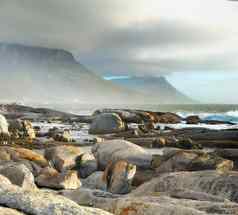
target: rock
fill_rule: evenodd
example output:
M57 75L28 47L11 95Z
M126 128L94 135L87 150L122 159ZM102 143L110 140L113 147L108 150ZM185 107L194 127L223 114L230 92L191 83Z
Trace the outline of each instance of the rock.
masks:
M78 156L82 154L82 153L79 147L73 146L57 146L55 147L47 148L45 151L45 156L47 160L51 162L51 163L58 171L63 172L61 171L72 169L75 165L76 164L75 162Z
M106 114L101 114L97 116L96 117L92 122L90 126L89 133L92 134L105 134L121 132L126 130L126 126L118 114L112 113L104 113Z
M92 174L93 173L97 171L97 162L95 158L92 153L84 153L82 154L76 158L76 165L75 169L79 172L80 178L86 178Z
M35 169L36 170L40 168L41 167L45 167L49 165L47 160L40 154L28 149L17 147L13 147L3 146L1 147L0 148L0 161L8 161L10 160L18 162L28 163L27 166L27 167L31 166L30 170L31 169Z
M135 196L145 195L149 195L153 193L159 192L168 193L166 194L172 193L178 190L182 191L186 190L203 193L209 194L232 201L238 202L238 172L232 171L225 174L221 174L214 170L205 170L207 171L185 172L176 172L174 173L162 174L150 181L142 185L132 192Z
M155 175L155 170L150 170L152 169L145 170L137 169L136 173L132 181L132 186L138 187L139 186L145 183L146 182L151 180Z
M106 141L102 143L97 144L92 147L92 152L97 160L99 169L104 170L110 161L114 162L120 160L124 160L128 162L137 166L138 168L147 169L151 167L152 155L143 149L143 148L132 143L124 140L109 140L111 141Z
M159 123L172 124L174 124L181 123L182 119L181 117L176 114L167 112L168 113L163 113L159 114L157 118Z
M19 212L16 210L4 207L1 207L0 205L0 214L3 215L25 215L23 213Z
M156 168L156 172L160 174L166 172L187 171L213 170L214 169L219 171L222 173L229 171L233 169L233 162L229 160L226 160L212 153L207 153L202 151L198 151L180 150L179 151L161 156L155 156L152 162L153 167Z
M9 134L8 127L8 123L5 117L4 116L0 114L0 144L6 144L9 140Z
M24 120L23 122L23 126L24 136L26 137L30 137L28 138L33 139L37 136L36 135L31 122L26 120Z
M91 174L91 175L84 179L81 179L82 185L85 188L92 189L96 189L106 191L107 187L106 189L106 182L103 180L104 172L100 171L98 171Z
M26 190L28 190L37 189L37 188L34 182L34 177L33 175L25 165L16 163L14 162L9 162L2 165L0 167L0 175L2 175L9 179L11 182L11 183L21 187Z
M0 133L4 133L8 134L8 123L5 117L6 116L4 116L0 114Z
M0 183L0 204L23 212L24 213L34 215L79 215L109 215L110 213L104 211L99 209L91 208L80 206L76 203L62 196L53 193L40 191L32 191L30 190L26 192L22 189L12 185L2 187Z
M38 177L36 178L36 182L39 187L43 187L55 189L78 189L81 185L81 183L77 175L77 172L71 170L60 173L55 170L55 169L48 167L46 167L46 168L42 170Z
M104 172L103 179L106 182L107 186L107 191L108 191L114 194L126 194L130 192L131 188L131 183L136 172L136 166L131 164L126 161L120 160L121 161L110 162L106 168Z
M121 198L111 203L111 210L116 215L156 215L172 215L170 214L177 215L195 215L222 214L236 214L238 207L238 205L234 203L219 202L199 201L179 199L173 198L166 196L146 196L144 197L131 197Z
M64 196L80 205L93 207L96 208L104 208L104 210L111 211L112 211L112 208L114 201L120 197L120 195L118 195L103 191L95 189L89 189L81 187L82 188L80 188L76 190L68 190L60 191L59 194Z
M81 205L96 207L111 212L116 215L172 215L196 215L219 214L236 214L238 207L237 203L226 202L215 201L200 201L185 199L178 199L169 197L159 193L155 193L151 196L123 196L112 194L106 192L95 190L80 188L81 189L70 191L62 191L61 194Z
M64 142L73 142L73 137L72 139L71 131L69 129L65 129L63 132L59 132L54 135L53 138L55 141Z
M185 120L187 124L196 124L200 123L201 119L198 117L200 116L194 115L190 116L188 116Z

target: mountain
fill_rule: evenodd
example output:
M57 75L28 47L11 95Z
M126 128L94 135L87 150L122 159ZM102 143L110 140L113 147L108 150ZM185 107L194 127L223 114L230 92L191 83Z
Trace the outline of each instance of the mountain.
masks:
M76 61L71 53L63 50L38 47L34 47L16 44L10 44L0 43L0 102L22 102L30 104L54 103L69 104L76 102L84 104L136 104L177 103L185 103L191 101L175 89L163 78L134 78L129 80L123 80L123 83L108 81L103 79L87 69L83 65Z
M10 102L21 101L31 103L43 103L47 102L54 103L71 103L77 101L80 103L101 104L118 104L144 101L144 96L139 93L124 88L104 80L103 79L87 69L75 60L71 53L63 50L43 48L39 47L33 47L16 44L8 44L0 43L0 102Z
M147 76L145 77L133 77L118 79L113 79L112 81L119 86L121 86L128 89L132 89L137 92L151 97L156 97L157 101L160 101L160 103L167 104L179 104L194 103L194 101L179 91L168 82L165 77L159 77Z

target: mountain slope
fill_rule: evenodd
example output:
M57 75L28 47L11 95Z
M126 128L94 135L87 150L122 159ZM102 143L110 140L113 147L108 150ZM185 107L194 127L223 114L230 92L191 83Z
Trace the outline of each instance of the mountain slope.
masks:
M125 79L116 79L112 80L113 82L119 86L121 86L128 89L132 89L138 92L151 97L156 97L157 101L161 101L161 103L174 104L194 103L194 101L182 93L180 92L167 81L166 78L162 77L154 77L148 76L150 77L132 77Z
M135 102L143 101L144 96L139 93L116 86L112 83L107 82L88 70L74 59L72 55L64 50L60 50L36 47L31 47L13 44L0 44L0 100L9 102L14 101L37 102L35 103L49 102L53 103L57 102L66 103L64 102L70 103L77 101L81 103L90 103L94 104L99 103L103 104Z

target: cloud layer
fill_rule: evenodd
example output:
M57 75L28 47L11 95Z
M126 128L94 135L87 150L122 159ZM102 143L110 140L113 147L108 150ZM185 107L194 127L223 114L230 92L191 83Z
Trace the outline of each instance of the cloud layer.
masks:
M181 71L220 71L237 71L238 65L238 3L225 0L182 0L178 1L170 0L99 0L45 0L41 1L23 0L1 0L0 5L0 41L17 42L27 44L66 49L72 52L80 61L101 74L119 75L124 74L137 74L141 75L162 74Z

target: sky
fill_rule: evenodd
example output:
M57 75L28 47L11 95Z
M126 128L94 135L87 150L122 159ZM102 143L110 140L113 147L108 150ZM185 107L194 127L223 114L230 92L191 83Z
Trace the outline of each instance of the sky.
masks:
M64 49L72 52L77 60L100 75L109 77L120 76L145 76L149 75L159 76L164 75L175 86L192 97L198 98L203 102L230 103L238 103L238 97L233 95L238 88L238 35L238 2L225 0L129 0L42 0L38 1L28 0L0 0L0 38L1 42L20 43L30 45Z

